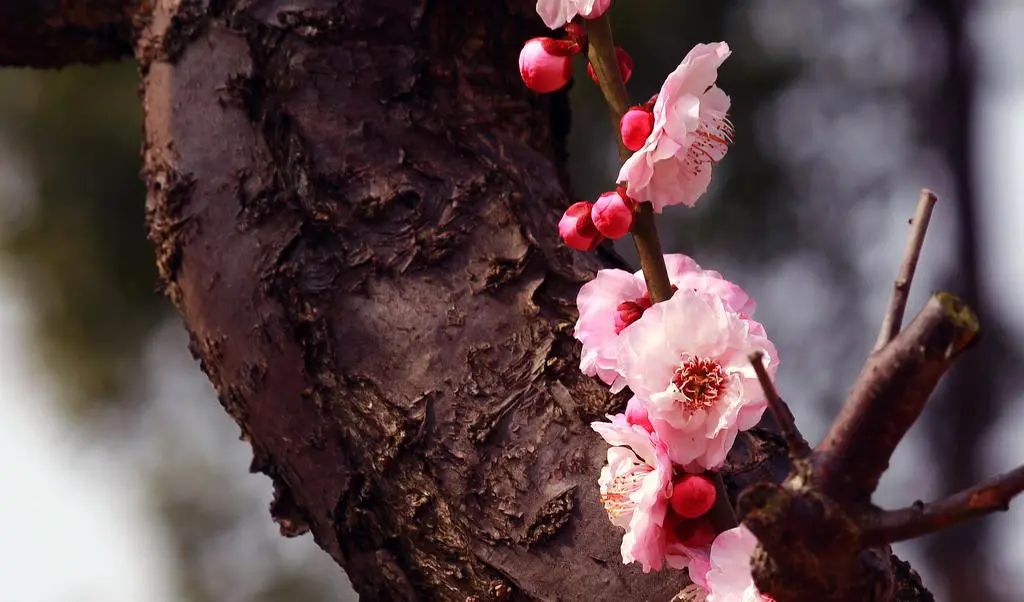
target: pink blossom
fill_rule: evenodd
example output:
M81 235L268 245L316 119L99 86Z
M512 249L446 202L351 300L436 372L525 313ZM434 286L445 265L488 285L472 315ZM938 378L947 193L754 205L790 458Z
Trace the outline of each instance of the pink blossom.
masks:
M578 15L584 18L597 18L604 14L611 4L611 0L538 0L536 7L537 12L548 27L554 29L560 28Z
M617 343L618 335L639 319L651 304L642 270L632 273L615 269L599 270L595 279L582 286L576 301L580 315L573 334L582 344L580 368L586 375L598 377L616 393L626 385L619 373ZM665 255L665 260L670 282L681 290L691 290L721 297L728 308L746 318L752 315L756 305L741 287L724 279L718 272L701 269L691 258L682 254Z
M679 289L672 298L648 309L639 320L620 333L615 354L622 379L646 405L653 428L668 447L671 459L692 472L716 468L722 464L739 431L750 429L758 422L766 407L763 392L748 359L750 352L764 352L768 373L773 376L778 362L775 347L764 335L760 326L726 306L722 298L688 289Z
M705 602L774 602L770 596L759 593L754 583L751 571L751 557L757 544L757 539L744 525L720 533L712 544L710 554L710 565L705 578L708 594Z
M692 207L709 186L713 165L724 157L733 130L725 117L731 101L715 83L718 68L731 52L724 42L711 44L700 44L692 49L677 68L667 77L655 102L653 130L642 147L622 165L617 181L626 183L629 196L639 201L650 201L656 213L668 205L683 204Z
M680 569L686 568L696 561L700 563L710 551L705 547L696 548L685 545L673 532L679 519L670 512L670 498L672 490L672 466L666 447L656 434L637 424L631 424L624 414L608 417L609 422L593 422L592 427L612 446L607 453L608 463L602 470L599 480L601 499L612 523L625 530L620 550L624 563L639 562L645 572L659 570L664 566Z
M574 46L571 42L542 37L538 37L527 41L521 51L519 58L519 65L521 77L525 85L530 89L539 93L547 93L555 91L565 86L571 78L571 58Z

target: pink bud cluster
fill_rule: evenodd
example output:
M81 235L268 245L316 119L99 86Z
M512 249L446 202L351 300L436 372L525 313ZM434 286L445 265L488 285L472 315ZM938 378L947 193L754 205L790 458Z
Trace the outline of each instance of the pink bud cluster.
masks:
M520 52L519 63L520 73L524 83L530 90L540 93L550 93L565 87L572 78L572 57L582 53L586 46L586 37L583 26L571 21L578 15L588 20L602 16L610 4L610 0L538 0L537 10L547 25L553 29L565 26L566 39L539 37L528 40ZM625 50L619 47L616 51L618 65L623 81L628 83L633 71L633 60ZM589 76L596 83L600 83L592 65L588 61L587 68Z
M581 201L573 204L563 214L558 227L561 238L571 248L581 251L593 251L605 238L616 239L628 233L632 228L634 220L635 202L619 191L611 191L601 195L596 202Z

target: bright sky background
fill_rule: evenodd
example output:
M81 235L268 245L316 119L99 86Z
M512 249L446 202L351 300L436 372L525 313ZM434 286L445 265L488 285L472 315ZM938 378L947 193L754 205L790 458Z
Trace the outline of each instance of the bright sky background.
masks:
M4 599L21 602L171 602L176 600L169 557L164 554L160 527L149 514L132 465L113 456L114 449L81 440L59 410L45 370L36 365L27 331L27 307L5 271L0 270L0 379L0 577ZM998 303L1020 339L1024 337L1024 256L1022 252L1024 225L1024 41L1004 46L990 43L985 56L985 87L981 105L979 129L983 154L979 159L982 198L990 202L984 213L984 253ZM991 467L993 473L1011 468L1024 458L1020 434L1024 419L1024 404L1009 409L993 440ZM1024 515L1020 501L1005 519L1000 545L1012 551L1012 565L996 567L1012 591L1024 591L1024 544L1018 536L1024 532ZM1017 40L1024 27L1024 3L992 2L999 6L998 17L978 19L979 39ZM902 459L886 482L905 483L914 476L913 450L901 448ZM898 258L905 233L903 212L893 218L889 244ZM260 481L268 501L271 487L264 477L248 476ZM921 492L909 490L904 501L913 501ZM903 490L889 491L887 495L904 497Z

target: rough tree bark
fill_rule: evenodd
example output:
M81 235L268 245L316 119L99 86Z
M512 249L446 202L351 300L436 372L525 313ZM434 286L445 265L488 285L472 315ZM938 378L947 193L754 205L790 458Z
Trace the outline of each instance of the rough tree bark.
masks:
M267 1L205 7L161 1L140 45L146 125L144 174L150 188L149 225L166 291L184 315L195 353L254 450L253 469L273 476L276 494L272 512L286 535L309 531L347 571L357 591L370 600L585 599L600 591L611 599L669 599L682 585L679 574L636 579L638 571L620 564L616 534L599 503L595 480L606 448L586 425L618 404L600 385L579 375L571 332L575 291L599 265L558 245L555 220L567 202L558 168L568 117L564 97L538 99L523 88L515 70L518 46L539 27L531 3Z

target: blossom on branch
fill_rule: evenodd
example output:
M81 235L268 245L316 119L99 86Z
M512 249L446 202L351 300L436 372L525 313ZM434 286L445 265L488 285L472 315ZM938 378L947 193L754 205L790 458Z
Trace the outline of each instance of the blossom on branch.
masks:
M616 393L626 385L619 372L617 340L620 334L637 321L652 304L642 271L631 273L616 269L605 269L598 272L596 278L582 287L577 298L579 317L573 335L583 344L580 367L585 374L599 377ZM747 319L753 314L756 304L741 287L725 279L716 271L704 270L691 258L682 254L664 255L670 283L678 289L695 291L719 297L730 310Z
M577 16L590 19L599 17L605 13L611 4L611 0L537 0L536 10L546 25L553 30L563 26Z
M626 184L628 195L638 201L650 201L655 212L660 212L665 206L679 204L693 206L709 185L713 164L723 159L732 136L732 128L725 116L731 104L729 98L715 83L718 68L731 52L725 42L695 46L663 84L653 108L654 125L643 146L622 165L617 180Z
M673 466L668 456L668 450L658 436L640 424L634 424L623 414L608 417L609 422L593 422L592 427L612 446L607 453L607 465L602 469L599 481L602 502L612 523L625 530L621 546L621 553L624 563L638 562L646 573L666 566L679 569L695 566L706 567L714 532L706 519L690 520L676 514L673 508L672 497L676 488L673 479Z
M751 352L762 351L769 375L774 375L778 361L775 347L766 337L761 325L745 318L728 306L723 298L691 289L679 289L672 298L647 309L639 319L617 337L615 355L623 382L644 402L654 429L668 448L672 461L693 472L721 467L739 431L750 429L759 421L767 405L763 392L749 359Z

